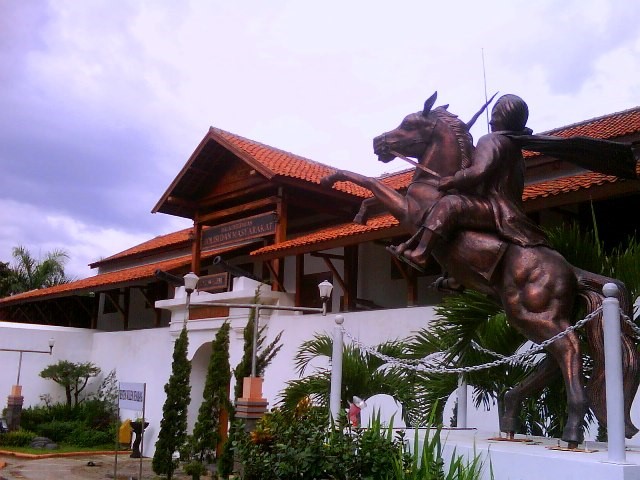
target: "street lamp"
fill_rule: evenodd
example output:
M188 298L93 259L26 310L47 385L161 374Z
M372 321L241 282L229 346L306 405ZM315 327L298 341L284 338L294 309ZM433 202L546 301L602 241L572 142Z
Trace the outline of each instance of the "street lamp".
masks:
M0 351L9 352L19 352L19 360L16 384L12 386L11 393L8 398L7 419L9 430L16 430L19 426L23 402L24 400L21 394L20 378L21 372L22 358L24 353L30 353L47 354L52 355L52 352L55 342L54 338L50 338L48 342L49 350L22 349L0 348Z
M186 309L185 316L185 323L188 321L189 317L190 300L191 294L195 291L199 278L194 272L190 272L183 276L184 282L184 286L187 296L185 308Z
M327 309L327 303L331 295L333 287L331 283L324 279L318 286L320 296L323 305L322 310L322 315L326 317Z
M52 352L55 342L54 338L50 338L48 342L49 350L20 349L4 348L0 348L0 351L11 352L19 352L19 363L18 368L16 385L20 386L20 376L22 360L23 353L32 353L47 354L52 355Z

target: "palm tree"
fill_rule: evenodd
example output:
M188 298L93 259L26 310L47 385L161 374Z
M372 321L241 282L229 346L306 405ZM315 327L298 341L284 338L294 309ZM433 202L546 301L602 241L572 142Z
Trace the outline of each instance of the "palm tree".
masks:
M14 263L10 268L11 272L10 276L11 290L12 294L28 291L35 289L51 287L60 284L68 283L71 279L65 275L64 267L70 256L64 250L55 250L48 252L42 260L34 258L29 251L23 246L13 247L12 255L14 259Z
M358 347L348 343L343 349L342 380L341 396L344 408L348 407L347 400L355 396L366 398L378 394L388 394L403 406L404 420L408 426L415 420L408 412L416 412L414 384L411 373L389 365L371 353L362 350ZM304 376L314 360L323 357L331 360L333 344L332 338L326 334L316 334L313 339L305 342L299 348L295 365L296 371L302 378L290 381L280 394L279 405L285 412L295 412L297 406L308 400L321 407L328 408L329 400L331 367L318 368L311 374ZM401 342L386 342L375 347L376 351L384 355L395 357L405 356L405 348Z

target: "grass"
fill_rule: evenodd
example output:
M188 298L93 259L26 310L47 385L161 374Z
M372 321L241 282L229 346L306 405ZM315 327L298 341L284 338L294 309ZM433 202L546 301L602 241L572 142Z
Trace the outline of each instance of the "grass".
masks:
M71 445L67 445L61 444L57 449L51 450L40 448L24 447L4 446L0 447L0 453L17 454L23 454L41 456L48 456L61 454L80 453L85 453L106 452L111 453L115 452L113 444L90 447L79 447ZM130 450L120 449L119 452L130 452Z

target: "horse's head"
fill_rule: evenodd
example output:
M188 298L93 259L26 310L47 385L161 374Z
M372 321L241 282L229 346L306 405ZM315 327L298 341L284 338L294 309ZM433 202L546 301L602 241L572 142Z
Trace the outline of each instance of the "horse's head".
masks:
M447 111L448 105L433 108L437 95L437 91L425 102L423 110L406 116L398 127L375 138L373 142L374 150L380 161L387 163L398 156L416 158L428 172L435 172L439 176L451 175L461 168L467 168L471 163L471 158L473 151L473 140L469 132L470 128L489 103L493 97L466 123L462 121L455 115Z
M420 112L410 114L405 117L397 128L374 138L373 143L375 153L380 161L387 163L395 158L398 153L405 156L419 158L425 150L427 144L431 142L432 134L437 122L437 117L433 114L432 109L437 97L437 91L424 103L424 109Z

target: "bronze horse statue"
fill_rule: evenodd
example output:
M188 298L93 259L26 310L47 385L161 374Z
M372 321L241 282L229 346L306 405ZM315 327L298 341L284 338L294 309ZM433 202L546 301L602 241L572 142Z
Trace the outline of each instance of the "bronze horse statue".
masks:
M545 246L523 247L498 238L496 232L462 230L435 248L432 254L441 267L464 286L484 293L498 301L503 307L510 325L533 342L540 343L564 331L571 325L577 298L584 299L588 314L597 309L603 302L602 288L606 282L615 282L619 288L621 309L630 316L632 308L628 292L623 283L573 267L556 251ZM438 190L438 180L470 165L474 148L468 125L446 110L448 106L434 108L436 93L425 102L423 111L406 115L399 127L374 138L374 151L382 162L388 162L398 156L416 158L419 163L405 195L375 179L341 169L322 179L323 186L330 186L339 181L349 181L368 189L411 235L416 235L423 218L444 193ZM528 378L505 394L503 414L500 419L500 429L511 437L517 432L520 407L524 399L545 387L549 380L561 374L566 387L568 414L562 437L573 449L584 440L583 425L586 412L590 407L600 423L606 426L606 404L604 382L604 352L601 313L586 324L585 328L593 363L593 370L585 389L580 342L576 332L571 332L546 347L547 354ZM640 382L640 360L630 328L624 324L622 338L625 408L625 434L629 438L639 432L630 419L631 405ZM361 210L355 220L365 223L367 213Z

